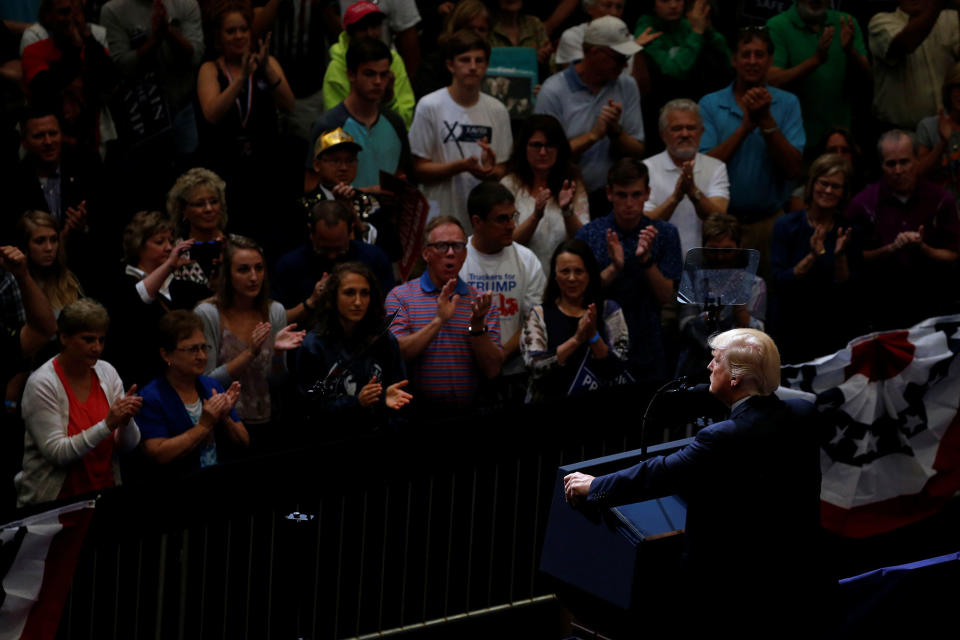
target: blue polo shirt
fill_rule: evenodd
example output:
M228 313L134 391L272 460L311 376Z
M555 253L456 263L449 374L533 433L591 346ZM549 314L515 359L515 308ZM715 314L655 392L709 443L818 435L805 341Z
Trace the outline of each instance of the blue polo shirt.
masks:
M626 132L637 140L645 140L638 88L633 78L622 74L615 80L607 84L595 96L583 82L575 70L575 64L571 64L567 69L548 78L538 94L535 112L554 116L561 123L568 138L572 139L586 133L592 129L602 109L611 99L622 104L623 108L620 123ZM584 183L590 192L605 186L609 169L612 163L610 138L604 137L584 152L579 163Z
M778 169L770 156L766 142L759 128L755 128L738 147L726 164L730 182L730 196L729 211L742 222L751 222L768 217L784 206L794 185ZM732 135L743 121L743 113L735 98L732 84L726 88L706 95L699 102L705 129L700 142L700 152L707 153ZM770 111L780 130L794 148L802 153L806 140L799 101L794 94L767 86L772 98Z

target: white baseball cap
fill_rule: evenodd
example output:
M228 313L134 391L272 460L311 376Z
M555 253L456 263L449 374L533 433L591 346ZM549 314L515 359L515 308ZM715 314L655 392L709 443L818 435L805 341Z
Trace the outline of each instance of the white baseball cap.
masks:
M605 46L625 56L630 56L642 50L630 33L625 23L620 19L613 16L604 16L591 21L586 28L582 43L597 46Z

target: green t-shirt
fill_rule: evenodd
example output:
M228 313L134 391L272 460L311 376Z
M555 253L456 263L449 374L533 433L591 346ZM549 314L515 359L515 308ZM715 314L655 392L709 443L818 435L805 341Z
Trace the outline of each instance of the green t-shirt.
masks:
M835 33L826 62L802 79L782 88L796 94L800 100L808 144L814 149L819 146L826 131L835 126L850 127L852 114L852 83L847 81L848 55L842 50L840 18L850 18L849 14L828 9L823 28L834 25ZM814 29L802 21L795 3L790 9L768 20L767 25L774 44L773 66L788 70L815 55L822 31ZM854 33L851 45L861 55L866 56L866 50L859 24L854 20Z
M703 48L709 48L729 60L730 52L724 37L712 28L707 30L701 35L692 30L686 17L672 22L667 22L652 14L639 17L634 34L638 36L651 26L654 32L663 33L660 37L645 46L644 51L653 61L663 74L684 80L696 64Z

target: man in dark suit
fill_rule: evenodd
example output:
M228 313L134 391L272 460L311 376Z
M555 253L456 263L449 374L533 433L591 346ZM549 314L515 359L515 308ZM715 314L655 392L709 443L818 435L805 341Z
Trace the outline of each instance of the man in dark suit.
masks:
M92 285L95 291L102 269L113 267L116 260L108 262L106 257L119 258L120 234L122 227L107 214L106 204L100 197L99 169L101 165L99 156L78 151L66 153L63 146L62 128L58 116L51 111L34 107L21 118L21 143L25 152L24 158L16 169L3 205L3 232L8 241L15 241L14 230L18 219L28 210L46 211L57 219L67 239L68 266L76 273L85 287Z
M813 406L797 399L785 403L772 394L780 384L780 358L775 344L765 333L750 329L732 329L711 339L710 392L732 410L730 418L700 430L694 442L675 453L646 460L627 469L597 478L577 472L565 477L565 496L571 504L614 506L677 493L688 502L683 581L695 597L703 625L734 628L740 631L757 631L773 620L786 621L782 616L801 611L809 618L810 598L816 595L820 476L817 432L809 419Z

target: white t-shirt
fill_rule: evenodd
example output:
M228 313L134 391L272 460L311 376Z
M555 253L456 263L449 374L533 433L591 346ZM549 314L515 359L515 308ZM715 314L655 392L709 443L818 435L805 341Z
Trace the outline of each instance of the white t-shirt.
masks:
M392 48L394 35L418 24L421 20L415 0L372 0L386 16L382 29L382 41ZM351 5L355 4L358 0L339 0L341 18Z
M459 273L460 278L481 292L490 291L493 295L492 305L499 309L502 343L506 342L521 330L527 316L532 308L541 303L546 282L546 278L536 255L525 247L515 242L496 254L481 254L474 246L470 235L467 257ZM521 357L515 357L503 367L502 373L506 375L521 373L524 369Z
M566 230L561 210L556 201L556 193L545 206L544 215L526 246L537 255L544 273L549 273L549 267L553 252L560 243L567 239ZM536 203L535 197L530 193L514 173L504 177L500 182L515 195L515 204L519 215L518 226L522 225L533 213ZM573 213L583 225L589 223L589 206L586 190L582 181L578 181L572 204Z
M669 198L674 192L681 170L669 156L668 151L664 151L643 161L649 169L651 193L644 207L647 212L654 210ZM694 171L694 183L706 198L720 197L729 199L729 181L725 163L712 157L698 153L695 158ZM684 196L669 220L679 231L682 255L684 259L689 249L702 246L702 224L689 197Z
M411 153L415 156L437 162L450 162L472 156L481 159L482 151L477 141L487 138L496 156L496 163L507 162L512 151L512 137L509 114L501 102L481 92L477 103L469 107L460 106L451 98L447 87L424 96L417 104L409 134ZM436 214L451 215L457 218L466 229L472 228L465 203L470 192L480 181L468 172L462 172L449 179L422 186L425 196L432 206L431 217Z
M24 49L29 45L45 39L49 37L49 33L45 27L38 23L34 23L27 27L24 31L21 37L19 52L22 58ZM92 34L97 42L107 49L108 47L106 27L96 24L88 23Z

